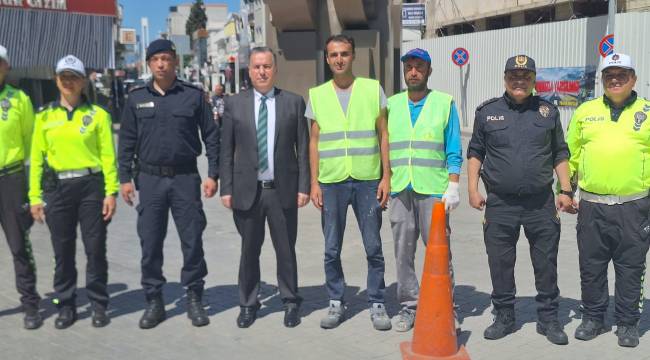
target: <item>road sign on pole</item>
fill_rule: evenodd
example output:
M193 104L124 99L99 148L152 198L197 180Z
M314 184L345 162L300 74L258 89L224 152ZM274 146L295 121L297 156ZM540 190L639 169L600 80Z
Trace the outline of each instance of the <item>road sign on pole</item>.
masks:
M452 52L451 58L453 63L458 66L461 67L465 65L469 62L469 52L464 48L460 47L455 49Z
M614 52L614 34L609 34L604 37L600 41L598 49L601 56L605 57Z

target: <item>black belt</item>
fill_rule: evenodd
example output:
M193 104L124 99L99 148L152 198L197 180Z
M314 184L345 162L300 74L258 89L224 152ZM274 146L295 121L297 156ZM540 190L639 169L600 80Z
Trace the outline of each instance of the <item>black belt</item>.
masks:
M257 182L262 189L273 189L275 188L274 181L272 180L262 180Z
M0 176L3 176L11 174L19 171L23 169L23 165L22 161L20 161L8 165L0 169Z
M195 163L175 166L162 166L147 164L140 161L139 166L140 171L152 175L160 176L165 177L173 177L176 175L190 174L194 173L198 173L197 165Z

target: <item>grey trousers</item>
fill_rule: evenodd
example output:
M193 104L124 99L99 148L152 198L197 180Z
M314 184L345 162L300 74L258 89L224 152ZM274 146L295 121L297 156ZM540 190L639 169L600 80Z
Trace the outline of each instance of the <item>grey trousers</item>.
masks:
M429 236L429 231L431 223L431 215L434 203L442 199L416 193L410 190L404 190L390 200L389 214L395 249L397 280L397 299L403 307L416 308L419 292L419 285L414 266L414 260L418 239L420 235L426 247ZM450 250L449 268L452 284L452 295L454 286L454 277ZM446 231L448 243L450 238L451 230L449 226L449 216L447 216Z

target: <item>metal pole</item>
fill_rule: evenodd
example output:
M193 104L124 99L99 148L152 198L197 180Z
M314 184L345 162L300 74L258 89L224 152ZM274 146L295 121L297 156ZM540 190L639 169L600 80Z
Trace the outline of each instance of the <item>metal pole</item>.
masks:
M615 32L615 16L617 12L617 1L615 0L609 0L608 3L608 16L607 33L610 34L614 34Z

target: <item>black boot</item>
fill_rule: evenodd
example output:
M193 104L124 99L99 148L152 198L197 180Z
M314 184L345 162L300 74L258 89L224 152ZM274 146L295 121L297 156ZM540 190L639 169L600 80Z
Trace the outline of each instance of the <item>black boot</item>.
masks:
M552 343L558 345L564 345L568 344L568 338L558 320L545 321L547 322L537 321L537 332L542 335L545 335L548 340Z
M55 329L65 329L73 325L77 318L76 309L70 306L64 306L59 309L59 314L55 321Z
M616 333L618 337L618 345L624 347L634 347L638 346L639 342L639 333L637 325L621 325L623 324L617 326L617 330Z
M188 290L187 295L187 308L188 306L187 314L188 318L192 320L192 325L198 327L208 325L210 321L209 320L207 313L203 306L200 293L192 290Z
M148 305L139 323L139 327L142 329L150 329L156 327L160 323L166 319L166 314L162 297L157 297L148 301Z
M106 312L106 307L102 305L94 304L92 307L92 326L98 328L106 326L110 323L110 319Z
M43 320L39 312L39 308L29 308L25 310L25 314L23 320L25 329L31 330L39 328L43 324Z
M577 327L574 335L576 339L587 341L593 339L599 335L604 332L604 326L602 321L587 318L582 320L581 324Z
M513 308L505 308L497 310L497 312L493 324L486 328L484 332L484 339L494 340L502 338L511 333L514 332L515 324L515 317Z

